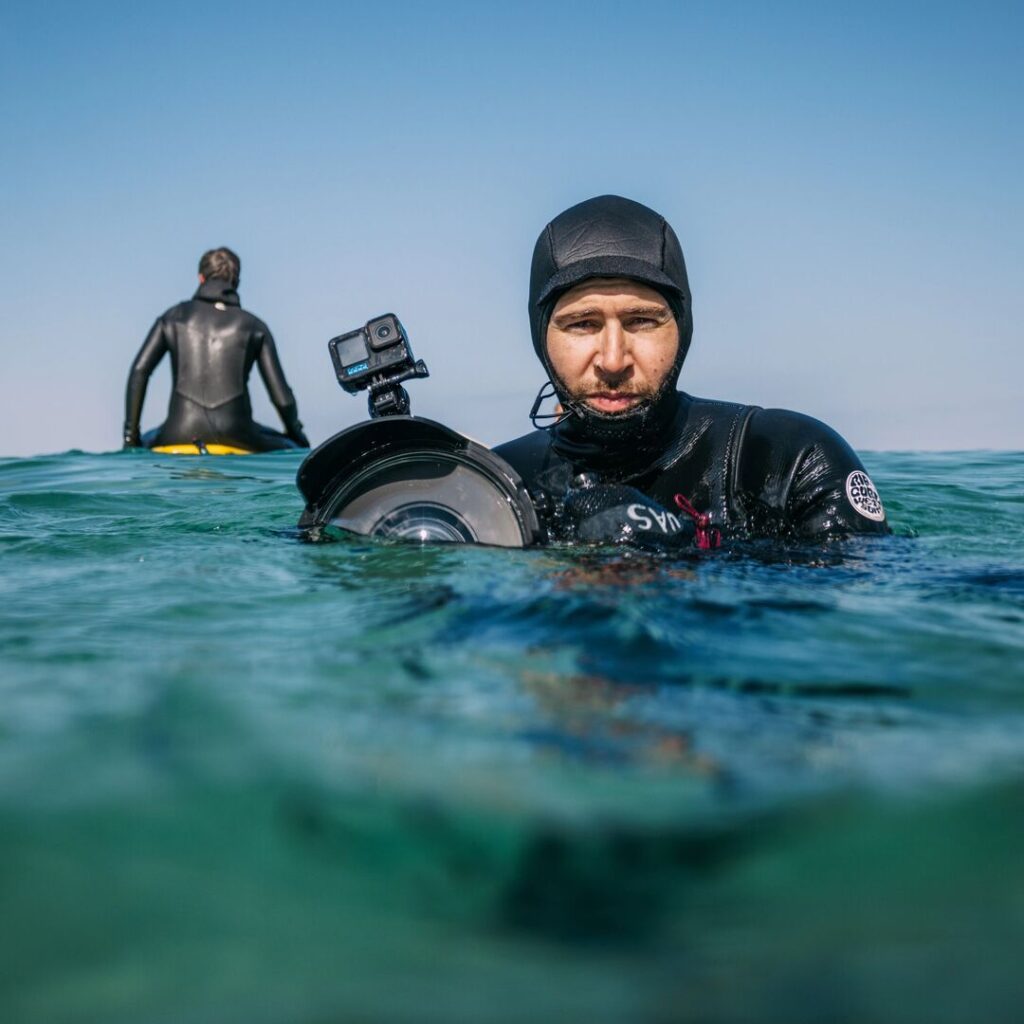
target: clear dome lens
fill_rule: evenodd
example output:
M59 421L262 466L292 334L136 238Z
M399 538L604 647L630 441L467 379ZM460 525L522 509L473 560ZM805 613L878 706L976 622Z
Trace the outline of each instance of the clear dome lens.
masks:
M395 509L376 523L371 532L373 536L424 542L472 543L478 540L465 520L451 509L435 503L415 503Z

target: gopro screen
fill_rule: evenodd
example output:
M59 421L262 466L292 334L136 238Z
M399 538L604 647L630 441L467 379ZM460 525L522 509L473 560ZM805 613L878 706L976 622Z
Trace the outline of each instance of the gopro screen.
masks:
M336 347L339 360L342 366L348 366L367 359L367 349L362 332L357 332L351 336L340 340Z

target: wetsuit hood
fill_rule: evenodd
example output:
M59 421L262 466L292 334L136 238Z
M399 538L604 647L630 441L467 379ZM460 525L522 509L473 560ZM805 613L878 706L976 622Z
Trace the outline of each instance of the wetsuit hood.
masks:
M620 457L632 460L657 447L657 438L676 411L676 383L692 337L692 302L682 250L674 230L661 215L641 204L619 196L607 195L589 199L561 213L544 228L535 246L531 270L529 308L533 345L562 403L572 413L555 428L555 444L571 451L583 462L587 452L607 463ZM652 287L664 296L674 314L679 329L679 348L674 363L653 402L634 413L618 416L603 415L573 402L551 367L546 344L547 327L558 296L589 278L628 278Z
M649 285L664 295L676 315L680 336L680 354L677 358L677 376L692 336L691 295L681 246L673 229L663 217L644 205L619 196L606 195L587 200L561 213L544 228L535 246L531 268L529 310L534 348L546 369L550 369L546 349L546 331L554 304L562 293L592 277L623 277Z
M219 278L210 278L200 284L193 299L211 303L219 302L229 306L240 306L240 299L236 287L226 280Z

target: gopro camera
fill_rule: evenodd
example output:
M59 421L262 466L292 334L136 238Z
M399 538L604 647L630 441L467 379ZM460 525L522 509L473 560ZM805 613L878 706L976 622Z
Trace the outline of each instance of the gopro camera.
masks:
M408 337L399 319L393 314L386 314L369 321L363 328L340 335L330 340L328 345L338 382L345 391L352 394L369 388L369 410L372 417L407 414L409 407L408 396L400 384L406 380L430 376L425 363L414 359Z
M370 386L373 377L389 370L400 368L401 364L413 365L413 358L407 337L398 318L390 313L370 321L362 328L333 338L328 344L338 381L345 391L355 393Z

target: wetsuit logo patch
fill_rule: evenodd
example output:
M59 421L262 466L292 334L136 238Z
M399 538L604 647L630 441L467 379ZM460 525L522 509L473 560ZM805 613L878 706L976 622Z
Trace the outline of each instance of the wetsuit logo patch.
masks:
M864 471L855 471L850 473L846 480L845 488L847 497L851 505L857 513L866 518L878 522L884 521L885 513L880 497L869 476Z

